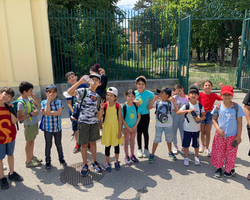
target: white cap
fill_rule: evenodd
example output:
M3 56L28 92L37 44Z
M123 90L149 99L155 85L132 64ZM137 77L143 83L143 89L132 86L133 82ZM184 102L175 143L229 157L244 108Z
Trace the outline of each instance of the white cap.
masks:
M108 92L114 94L117 98L118 94L118 90L114 87L109 87L107 91Z

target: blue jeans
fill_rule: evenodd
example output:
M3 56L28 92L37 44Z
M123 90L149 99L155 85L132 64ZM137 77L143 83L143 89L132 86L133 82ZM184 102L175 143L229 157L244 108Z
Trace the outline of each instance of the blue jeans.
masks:
M180 135L181 139L181 144L182 144L184 133L183 127L184 119L184 115L178 115L174 112L172 112L173 124L173 144L176 145L177 145L177 129L179 128Z

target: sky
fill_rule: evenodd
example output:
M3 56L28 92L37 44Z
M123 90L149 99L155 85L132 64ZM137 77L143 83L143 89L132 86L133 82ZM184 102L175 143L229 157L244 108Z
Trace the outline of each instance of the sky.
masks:
M122 9L123 10L128 9L132 9L133 8L135 3L136 3L137 0L119 0L118 4L117 2L118 7Z

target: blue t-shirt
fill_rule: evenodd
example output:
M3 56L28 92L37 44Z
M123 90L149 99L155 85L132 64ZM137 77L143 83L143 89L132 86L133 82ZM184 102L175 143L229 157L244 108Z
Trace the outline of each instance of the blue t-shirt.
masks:
M125 121L130 128L132 128L135 124L137 120L137 114L142 112L141 111L140 107L138 107L138 110L136 114L136 109L134 105L131 107L126 104L123 105L126 106L126 114ZM122 108L122 115L124 115L123 110ZM122 127L125 128L125 126Z
M153 99L154 95L154 93L150 91L146 90L145 89L143 93L139 93L136 89L135 93L136 95L136 99L134 100L138 100L140 103L139 109L140 107L142 111L141 110L141 115L145 115L150 113L150 111L148 109L149 101Z
M76 97L72 96L73 97L67 98L67 102L69 100L71 100L71 103L72 109L73 107L76 102ZM80 85L80 87L79 85L77 89L84 88L88 88L88 86L84 83ZM70 108L69 110L68 108L68 113L71 114ZM68 91L72 86L71 86L66 90Z
M228 137L233 136L237 134L237 127L236 112L234 108L233 107L229 108L225 108L221 102L221 104L220 108L218 112L219 113L218 124L221 129L226 133L225 138ZM240 105L238 105L238 117L242 117L245 116L244 112ZM216 115L217 117L217 112L215 112L216 107L212 110L211 114Z

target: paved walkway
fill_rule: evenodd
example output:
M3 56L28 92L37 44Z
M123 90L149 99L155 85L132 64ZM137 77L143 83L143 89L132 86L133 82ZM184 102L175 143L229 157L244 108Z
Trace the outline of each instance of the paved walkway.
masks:
M121 167L120 171L113 171L107 174L100 182L85 186L72 186L68 184L64 184L60 181L59 176L63 169L59 164L55 144L52 148L52 172L44 172L44 161L42 166L37 168L29 169L25 167L25 150L24 152L25 142L22 125L18 133L16 141L15 158L15 170L24 177L24 181L20 183L11 182L11 186L7 191L0 190L0 199L26 199L75 199L151 199L234 199L249 199L250 189L250 182L245 178L250 171L250 159L248 155L249 146L249 142L246 129L246 120L244 117L243 124L242 142L239 147L236 163L236 170L237 176L232 178L224 178L218 179L213 177L215 169L210 163L210 159L200 154L201 166L194 166L194 156L190 156L191 160L189 168L183 165L183 154L177 154L178 161L172 161L168 156L166 143L162 142L157 148L155 163L149 164L146 159L140 159L140 163L132 166L126 166L124 160L124 152L122 146L120 157L121 163ZM71 125L67 113L67 106L66 101L63 101L65 108L63 114L63 147L66 162L71 165L82 161L80 153L76 154L72 153L75 143L71 141L72 137ZM44 158L44 152L45 144L43 132L40 132L35 142L35 155ZM98 149L97 158L100 163L105 163L104 148L98 140L97 151ZM154 136L154 110L151 111L150 136L150 149L151 149ZM234 101L241 104L245 94L240 92L235 92ZM121 97L118 101L123 103L125 99ZM212 139L214 134L214 127L212 130ZM110 160L114 163L114 157ZM7 164L6 158L3 163ZM112 149L112 156L114 156ZM89 160L91 156L89 153Z

